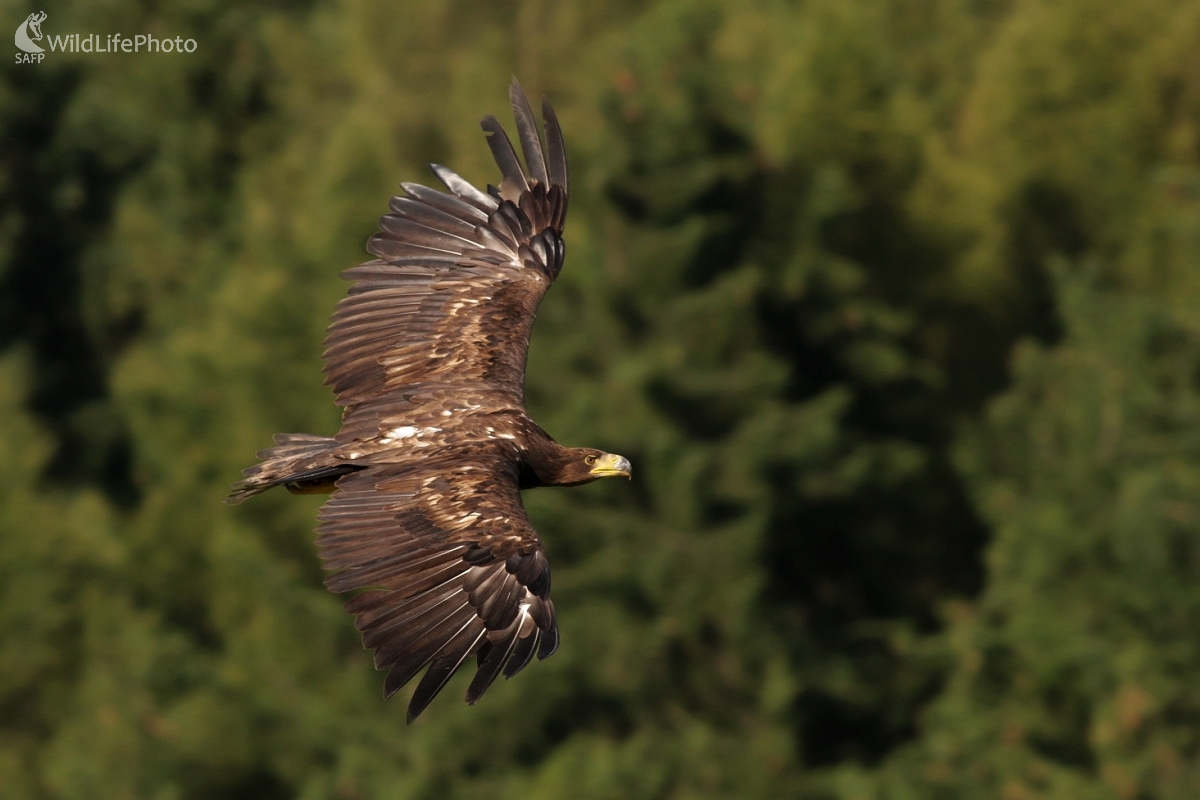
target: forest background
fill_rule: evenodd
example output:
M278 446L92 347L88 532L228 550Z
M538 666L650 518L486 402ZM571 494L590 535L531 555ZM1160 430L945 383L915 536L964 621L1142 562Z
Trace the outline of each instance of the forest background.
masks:
M3 68L0 95L0 797L25 798L804 798L808 800L1196 798L1200 779L1200 3L1193 0L485 0L116 3L0 2L4 31L42 10L47 37L71 32L195 38L194 54L47 53L43 63ZM338 597L326 593L312 543L318 499L269 494L234 509L220 500L274 431L335 432L339 418L320 376L322 329L398 181L430 181L425 162L448 163L478 184L496 179L477 119L506 114L509 76L552 98L568 138L573 188L566 267L540 313L529 363L529 408L556 438L630 455L636 479L525 495L554 566L563 648L467 708L462 675L413 727L404 725L404 698L387 701Z

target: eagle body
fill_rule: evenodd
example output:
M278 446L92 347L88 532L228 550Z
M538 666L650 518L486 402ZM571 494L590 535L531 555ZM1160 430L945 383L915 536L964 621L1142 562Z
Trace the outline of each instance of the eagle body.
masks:
M524 92L515 81L509 91L525 166L499 123L489 115L481 123L503 179L483 193L446 167L430 165L449 193L405 182L366 247L376 258L342 273L353 284L334 312L325 343L325 374L344 416L336 437L280 433L229 494L233 504L278 485L297 493L332 493L320 511L317 543L333 592L359 592L345 604L379 668L388 670L384 693L389 696L424 671L407 710L411 722L472 655L478 665L465 699L473 704L501 673L511 678L533 659L551 656L559 644L547 559L521 502L520 491L543 486L570 486L632 471L626 458L594 449L562 447L528 416L524 406L524 371L533 322L542 298L561 270L565 251L562 235L568 196L567 162L561 131L550 104L543 99L544 141Z

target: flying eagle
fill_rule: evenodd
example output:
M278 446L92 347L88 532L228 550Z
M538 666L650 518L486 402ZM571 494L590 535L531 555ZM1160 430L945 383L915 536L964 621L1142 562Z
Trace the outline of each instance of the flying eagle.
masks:
M325 374L344 413L336 437L281 433L230 492L231 504L281 484L294 493L333 492L320 511L317 542L332 592L362 591L345 603L378 669L387 669L384 694L389 697L425 669L408 707L409 722L419 715L469 657L477 656L477 668L465 701L475 703L501 672L511 678L533 659L550 657L559 644L547 557L523 507L520 490L543 486L573 486L608 476L631 476L629 460L597 449L562 447L529 417L524 406L524 377L529 340L538 305L562 268L568 192L567 160L561 130L550 104L543 98L544 141L525 93L514 79L509 93L525 165L524 169L502 125L491 115L480 122L501 173L500 185L482 192L445 166L430 165L449 193L403 182L404 196L393 197L366 249L377 258L342 273L354 285L336 307L325 342Z

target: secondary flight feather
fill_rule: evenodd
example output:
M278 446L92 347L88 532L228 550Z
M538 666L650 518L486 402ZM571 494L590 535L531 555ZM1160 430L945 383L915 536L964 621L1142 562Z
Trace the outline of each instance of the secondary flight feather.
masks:
M465 699L473 704L501 673L508 677L557 650L559 639L546 556L521 502L521 490L544 486L574 486L605 476L631 476L628 459L591 448L568 448L557 443L526 414L523 372L537 308L562 267L569 184L563 135L550 104L543 99L544 138L525 93L514 79L509 92L524 164L500 123L490 115L480 123L501 174L500 184L481 191L443 165L430 166L449 193L403 182L404 195L393 197L366 249L376 258L342 273L353 285L335 310L325 343L325 377L343 411L342 428L335 437L280 433L231 491L232 504L278 485L297 493L333 492L320 511L317 544L329 576L325 583L334 592L359 592L345 603L385 679L387 697L421 674L407 710L411 722L473 655L478 665Z

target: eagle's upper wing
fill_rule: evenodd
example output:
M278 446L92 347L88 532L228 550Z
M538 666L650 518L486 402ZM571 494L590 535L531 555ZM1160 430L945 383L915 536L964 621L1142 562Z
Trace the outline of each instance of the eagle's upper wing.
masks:
M394 197L367 249L379 258L346 271L342 276L356 282L336 309L325 343L325 373L347 415L375 397L416 385L484 386L522 404L525 362L533 321L542 297L561 269L564 252L561 236L567 208L567 163L561 131L549 103L544 100L545 146L527 98L515 80L509 92L528 171L523 170L509 138L494 117L487 116L481 124L503 177L499 186L482 193L446 167L431 165L434 172L450 191L450 195L415 184L401 184L407 195Z
M550 596L550 573L543 551L521 503L516 462L500 447L466 453L444 449L412 463L376 465L342 478L338 490L321 509L318 543L326 569L337 570L325 583L335 593L370 588L347 603L367 648L375 649L375 667L389 669L384 690L388 697L428 666L409 704L408 719L416 718L470 655L478 652L478 669L465 698L473 704L501 672L510 677L529 663L535 653L543 659L555 651L559 638Z

